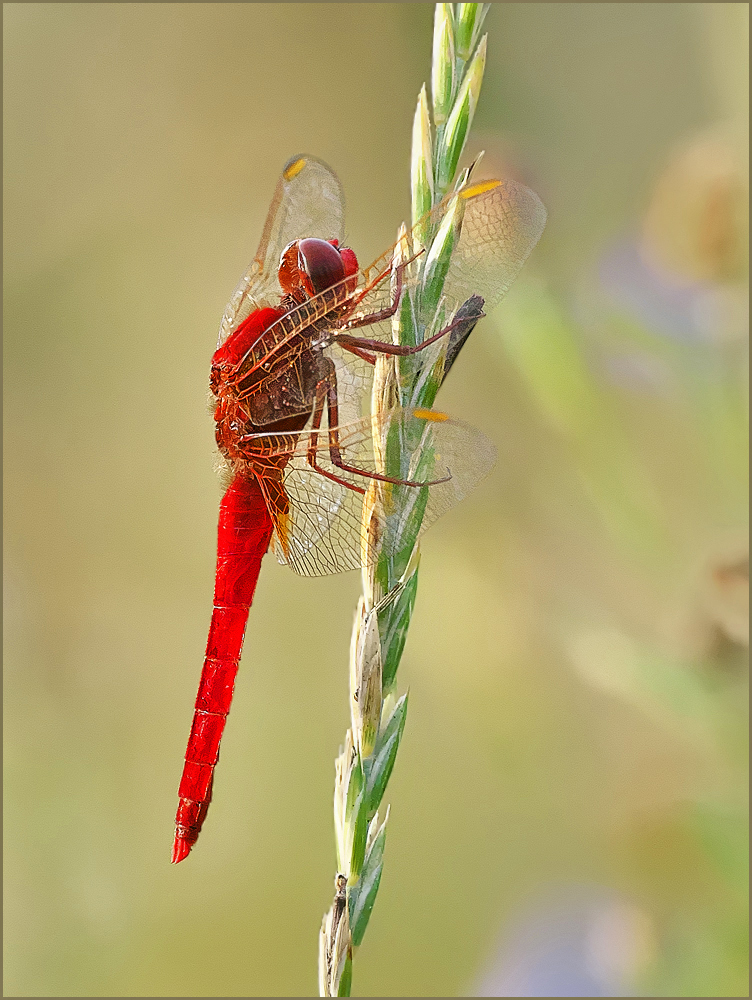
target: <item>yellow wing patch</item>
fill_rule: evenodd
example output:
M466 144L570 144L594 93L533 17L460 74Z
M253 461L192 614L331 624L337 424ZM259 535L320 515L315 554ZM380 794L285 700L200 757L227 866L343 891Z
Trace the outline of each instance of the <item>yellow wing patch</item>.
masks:
M459 192L459 196L465 201L478 196L496 188L502 183L500 180L486 180L470 186Z
M306 165L306 158L301 157L286 166L283 172L283 176L284 180L289 181L299 174Z
M413 415L416 419L420 419L435 422L443 422L449 419L448 414L438 411L418 408L418 409L413 410Z

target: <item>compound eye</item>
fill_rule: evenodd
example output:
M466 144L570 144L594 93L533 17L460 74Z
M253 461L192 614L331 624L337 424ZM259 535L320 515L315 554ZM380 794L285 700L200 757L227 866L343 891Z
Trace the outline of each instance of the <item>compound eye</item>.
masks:
M326 241L315 238L307 238L300 241L298 245L298 267L301 281L309 295L314 295L322 292L346 278L345 268L339 250Z

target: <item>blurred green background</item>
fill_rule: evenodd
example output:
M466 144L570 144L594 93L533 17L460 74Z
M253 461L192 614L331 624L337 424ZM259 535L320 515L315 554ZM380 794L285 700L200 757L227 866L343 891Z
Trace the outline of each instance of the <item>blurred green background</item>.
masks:
M404 741L387 797L393 805L380 897L354 972L355 995L746 995L746 672L748 575L746 437L747 4L508 4L490 6L489 60L470 153L486 148L486 168L524 178L550 210L545 236L508 298L474 333L439 400L448 411L483 428L500 447L496 472L425 540L417 607L399 681L412 692ZM219 488L212 471L213 426L204 404L210 358L223 305L253 253L280 167L294 152L313 152L337 168L348 196L348 240L364 261L384 250L409 210L409 145L414 99L430 72L432 4L16 4L4 4L5 996L313 996L320 920L332 897L332 763L348 721L347 662L358 575L302 580L269 558L262 571L209 820L196 851L178 868L169 865L177 787L210 616ZM567 913L584 892L607 902L558 960L556 921L531 943L526 913ZM593 976L592 992L564 992L569 959ZM553 978L535 987L541 962Z

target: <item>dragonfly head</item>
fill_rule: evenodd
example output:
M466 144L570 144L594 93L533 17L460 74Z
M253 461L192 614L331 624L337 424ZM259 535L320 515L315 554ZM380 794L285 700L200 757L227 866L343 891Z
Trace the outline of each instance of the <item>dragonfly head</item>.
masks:
M301 292L308 297L312 297L328 289L349 277L357 275L358 265L356 255L350 248L340 247L338 239L327 241L316 238L307 238L294 241L287 246L281 256L278 274L280 285L284 293L299 296Z

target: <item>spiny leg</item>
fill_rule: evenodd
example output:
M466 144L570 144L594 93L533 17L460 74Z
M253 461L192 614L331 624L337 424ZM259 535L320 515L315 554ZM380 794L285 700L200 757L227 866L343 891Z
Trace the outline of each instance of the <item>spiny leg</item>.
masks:
M331 359L325 359L330 367L327 376L318 383L316 389L316 400L313 412L311 436L309 442L307 452L307 462L315 471L329 479L355 492L365 495L365 490L350 483L321 467L317 462L316 455L319 433L324 410L324 404L333 390L335 398L335 414L336 412L336 369ZM328 413L332 414L331 409L328 405ZM328 418L331 426L331 414ZM330 429L330 442L332 433Z
M402 295L403 285L403 278L406 262L403 262L381 276L355 301L347 313L351 318L337 324L337 330L348 330L371 325L392 317L399 307ZM352 309L358 305L366 293L389 273L394 273L396 279L394 293L390 305L374 312L360 316L352 316Z
M365 361L372 366L376 364L376 359L375 355L359 348L351 346L347 348L349 352Z
M339 428L336 374L332 373L328 378L326 382L322 381L318 386L327 385L327 413L329 425L329 444L330 460L335 467L347 472L394 485L414 487L419 488L436 485L449 481L451 475L436 480L420 482L391 477L375 472L363 470L342 461L339 443ZM321 416L319 414L317 427L320 426ZM317 389L317 404L319 394Z
M354 353L358 353L364 350L394 356L409 356L418 353L459 327L468 323L468 316L454 320L436 334L416 346L411 346L392 344L369 338L353 337L346 334L334 334L333 342ZM481 318L486 314L479 312L477 319Z

